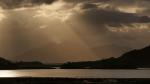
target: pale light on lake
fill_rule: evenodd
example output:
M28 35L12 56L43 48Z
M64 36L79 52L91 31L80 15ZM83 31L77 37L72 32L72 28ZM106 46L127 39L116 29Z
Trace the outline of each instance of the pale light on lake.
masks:
M95 69L38 69L36 70L0 70L0 77L52 77L69 78L150 78L150 70L111 70Z

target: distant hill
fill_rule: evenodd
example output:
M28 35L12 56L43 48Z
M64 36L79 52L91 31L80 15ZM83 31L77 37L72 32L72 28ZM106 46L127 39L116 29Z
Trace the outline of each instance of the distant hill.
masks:
M128 69L145 68L150 68L150 46L149 46L147 47L146 47L142 49L138 49L138 50L136 49L123 54L123 55L117 58L113 58L113 57L107 59L94 61L80 62L68 62L61 65L60 67L64 69L88 69L86 68L91 69ZM54 69L51 67L55 67L56 66L41 63L41 62L36 61L32 62L12 62L3 58L0 58L0 69ZM58 65L57 66L58 68Z
M36 61L32 61L34 62L18 62L14 64L17 65L16 69L55 69L51 67L53 66L52 65L44 64L40 62Z
M40 62L12 62L3 58L0 58L0 70L9 69L53 69L51 66L53 65L44 64Z
M143 68L150 68L150 46L149 46L147 47L146 47L142 49L136 50L136 49L126 53L121 56L117 58L110 58L102 60L95 61L81 62L71 62L65 63L60 67L63 68L71 68L69 69L75 68L73 69L80 68L87 68L102 69L128 69Z
M14 69L12 68L16 67L15 64L8 60L1 58L0 59L0 69Z

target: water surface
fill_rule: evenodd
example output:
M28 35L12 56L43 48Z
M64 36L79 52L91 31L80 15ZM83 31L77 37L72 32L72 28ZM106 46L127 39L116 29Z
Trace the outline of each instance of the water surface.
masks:
M52 77L69 78L150 78L150 70L111 70L95 69L37 69L35 70L0 70L0 77Z

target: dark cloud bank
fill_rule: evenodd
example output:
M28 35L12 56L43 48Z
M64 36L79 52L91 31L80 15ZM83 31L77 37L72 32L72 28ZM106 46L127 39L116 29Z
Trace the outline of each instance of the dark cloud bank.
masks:
M139 16L136 14L129 13L125 13L117 11L108 10L98 9L93 9L85 11L84 15L83 13L83 18L87 21L91 23L104 24L102 25L109 24L117 24L115 25L119 24L117 25L121 24L125 24L140 23L148 23L150 22L150 18L147 16Z
M9 9L23 7L28 7L36 5L46 4L50 4L54 2L55 1L57 0L0 0L0 6L1 4L2 8Z

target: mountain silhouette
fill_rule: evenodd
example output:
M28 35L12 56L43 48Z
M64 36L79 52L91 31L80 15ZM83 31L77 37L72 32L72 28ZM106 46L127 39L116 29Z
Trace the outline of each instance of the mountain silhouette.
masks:
M107 59L95 61L81 62L69 62L65 63L60 67L63 68L87 68L102 69L128 69L143 68L150 68L150 46L149 46L147 47L146 47L142 49L136 49L125 53L119 57L117 58L112 57Z
M119 57L117 58L112 57L107 59L100 60L94 61L78 62L68 62L61 65L60 67L64 69L82 69L80 68L85 69L87 68L92 69L128 69L145 68L150 68L150 46L149 46L147 47L146 47L142 49L136 49L125 53ZM52 65L44 64L40 62L36 61L30 62L12 62L3 58L0 58L0 69L52 69Z

